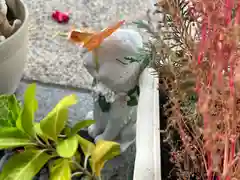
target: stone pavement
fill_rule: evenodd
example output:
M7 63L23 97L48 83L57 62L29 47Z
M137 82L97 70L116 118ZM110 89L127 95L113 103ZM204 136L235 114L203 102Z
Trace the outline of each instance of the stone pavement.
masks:
M24 75L24 79L31 80L36 80L41 82L89 89L92 81L92 78L83 66L83 59L84 53L80 47L67 41L64 37L54 36L58 31L62 32L69 31L74 24L77 28L81 28L87 25L91 28L97 31L101 30L123 19L126 20L126 25L122 27L133 28L138 29L131 23L134 21L139 20L144 18L147 10L151 7L151 0L23 0L27 5L29 12L29 56L25 66ZM51 19L51 15L54 10L59 10L64 12L69 11L71 12L70 17L70 22L67 24L59 24Z

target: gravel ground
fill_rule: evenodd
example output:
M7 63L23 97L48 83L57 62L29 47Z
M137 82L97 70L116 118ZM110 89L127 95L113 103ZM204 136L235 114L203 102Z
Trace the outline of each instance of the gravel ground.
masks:
M83 53L81 48L69 42L64 38L59 36L55 37L53 36L59 31L63 32L69 30L73 24L77 27L82 27L84 24L96 30L100 30L116 22L121 19L125 19L127 23L125 27L134 28L130 23L133 21L141 19L145 17L146 12L149 7L150 1L142 0L64 0L23 0L27 5L30 14L29 27L30 35L29 48L29 57L26 64L23 78L29 80L36 80L41 82L89 89L92 79L83 66L83 60L82 62ZM51 19L51 14L54 10L67 11L71 11L70 20L69 24L58 24Z

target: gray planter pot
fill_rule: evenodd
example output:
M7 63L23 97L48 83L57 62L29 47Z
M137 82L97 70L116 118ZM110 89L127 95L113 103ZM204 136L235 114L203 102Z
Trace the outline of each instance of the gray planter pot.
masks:
M22 21L22 25L21 26L15 33L5 40L1 42L0 43L0 94L3 93L10 94L14 93L19 84L20 81L23 73L24 67L25 62L27 58L27 53L28 31L28 12L26 7L24 3L20 0L6 0L9 7L14 15L15 16Z

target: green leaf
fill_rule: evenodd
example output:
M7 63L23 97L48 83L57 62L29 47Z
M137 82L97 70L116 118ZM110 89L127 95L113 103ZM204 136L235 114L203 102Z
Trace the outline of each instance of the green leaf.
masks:
M74 161L78 163L82 162L81 161L81 155L79 151L76 151L76 152L73 158L72 157L73 161ZM76 171L79 167L74 163L71 163L70 166L72 170L72 171Z
M5 138L9 137L16 138L28 138L29 140L28 136L17 128L15 127L3 127L5 128L1 128L0 131L0 138Z
M16 122L21 111L21 107L19 102L16 98L15 95L0 95L0 127L14 127L16 126Z
M64 136L65 134L67 137L71 136L71 128L67 126L63 129Z
M36 84L30 84L27 88L24 95L24 105L22 113L20 118L18 118L17 123L18 128L23 130L25 132L30 136L34 137L35 136L34 127L34 115L37 110L38 106L38 103L35 97L36 95Z
M77 136L74 136L70 137L64 140L60 141L57 145L56 150L58 154L62 157L69 158L73 156L74 156L74 155L77 150L78 145L78 141Z
M40 125L40 123L34 123L34 129L37 135L41 137L41 138L44 142L48 142L48 138L47 137L42 131Z
M68 107L77 103L77 99L76 95L71 95L63 98L48 115L42 120L41 119L40 126L41 128L43 133L49 138L55 141L57 141L57 138L60 133L64 128L67 120L68 120Z
M10 95L8 99L8 107L10 111L9 114L9 119L14 127L16 127L16 122L19 116L20 116L21 110L20 102L17 100L15 95Z
M51 157L51 156L47 154L44 150L37 150L39 151L32 150L28 150L21 153L16 154L11 157L4 166L2 171L0 175L0 180L32 180L33 178L40 170L44 165Z
M82 121L81 121L75 124L72 129L71 132L72 135L74 135L78 133L81 129L89 126L95 123L97 121L93 120L84 120Z
M98 177L101 175L101 171L104 166L105 162L111 159L120 154L120 144L119 144L115 142L107 141L103 140L99 140L98 142L97 140L96 146L93 152L92 153L92 163L93 171Z
M30 145L26 145L25 147L24 145L24 150L27 151L34 151L39 150L37 146L35 145L36 146Z
M11 123L8 118L9 114L8 103L8 96L6 95L1 95L0 98L0 127L11 127Z
M50 171L50 180L71 180L71 173L70 164L68 160L66 159L60 158L62 159L58 159L52 162L49 167Z
M13 127L4 127L6 128L1 128L0 135L0 149L6 149L20 147L27 145L35 145L35 143L30 140L27 135L22 132L18 129Z
M8 149L12 148L21 147L27 145L33 145L35 144L28 139L11 138L0 138L0 150L4 149Z
M80 145L83 152L85 156L90 156L95 148L95 145L91 142L85 139L78 135L77 134L78 142Z

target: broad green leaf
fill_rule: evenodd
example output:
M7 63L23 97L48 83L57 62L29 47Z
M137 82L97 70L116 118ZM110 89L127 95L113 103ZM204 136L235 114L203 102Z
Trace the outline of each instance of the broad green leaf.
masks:
M77 134L80 130L93 124L97 121L94 120L85 120L81 121L75 124L72 129L71 134L72 135L73 135Z
M0 128L0 138L5 138L9 137L16 138L27 138L29 139L27 135L17 128L15 127L2 127L4 128Z
M50 180L71 180L71 173L70 164L69 160L61 158L62 159L58 159L50 163L49 170L50 168Z
M40 123L34 123L34 129L37 135L41 137L41 139L45 142L49 141L48 140L47 136L42 132L40 125Z
M0 138L0 150L4 149L8 149L20 147L27 145L36 145L28 139L14 138Z
M71 128L67 126L66 126L63 131L64 135L68 136L67 137L71 136Z
M30 136L34 137L35 136L34 127L34 118L35 112L36 112L38 107L38 103L35 97L36 95L36 84L30 84L27 88L24 94L24 104L23 109L21 115L22 116L18 118L17 123L18 128L23 130L25 132Z
M0 127L14 127L16 126L16 122L21 111L21 107L19 102L16 98L15 95L0 95Z
M95 145L91 142L85 139L78 135L77 134L78 139L78 143L79 143L82 150L85 156L89 156L91 155L93 150L95 149Z
M41 119L40 126L41 128L43 133L49 138L55 141L57 141L57 138L60 133L64 128L67 120L68 120L68 107L77 103L77 99L76 95L71 95L64 97L55 107L42 121Z
M6 95L0 95L0 128L3 127L11 127L11 123L8 118L9 114L8 101L8 96Z
M7 162L3 168L2 172L0 174L0 180L32 180L33 178L47 162L51 157L51 156L47 154L44 150L37 150L39 151L32 150L28 150L14 155L7 161Z
M62 157L69 158L73 156L74 156L75 152L77 151L78 145L78 141L77 136L73 136L71 137L70 137L66 139L59 142L58 143L56 147L56 150L58 154Z
M8 99L8 106L10 111L9 114L9 119L14 127L16 127L16 122L19 116L20 116L21 110L20 102L17 99L15 95L10 95Z
M13 127L4 127L6 128L1 128L0 133L0 149L6 149L20 147L27 145L35 145L35 143L30 140L29 137L18 129Z
M30 145L26 145L25 147L24 145L24 150L27 151L39 150L37 146Z
M91 160L92 158L92 165L93 171L97 177L101 175L101 171L104 166L105 162L109 160L120 154L120 144L119 144L115 142L107 141L103 140L99 140L98 142L97 140L96 146L93 152L92 153Z

